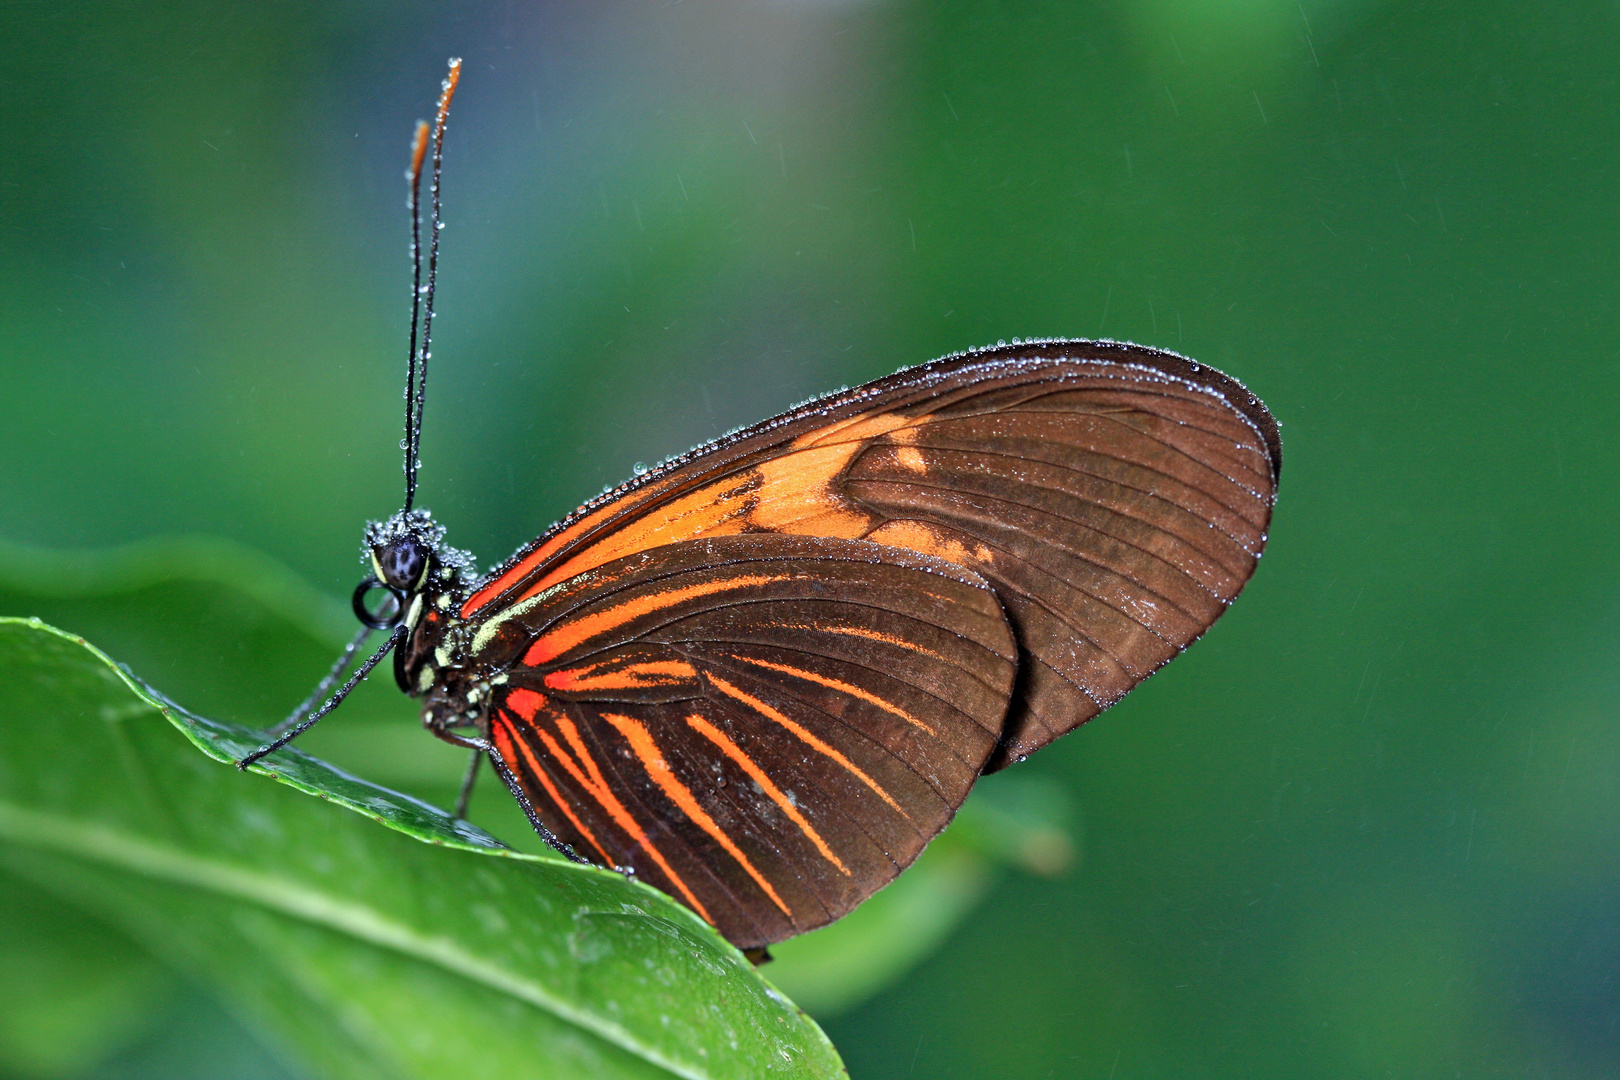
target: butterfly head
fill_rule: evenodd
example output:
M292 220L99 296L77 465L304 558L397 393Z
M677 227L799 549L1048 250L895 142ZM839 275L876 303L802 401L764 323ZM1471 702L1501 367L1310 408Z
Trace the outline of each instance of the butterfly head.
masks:
M389 629L402 622L413 625L422 607L421 598L455 594L477 577L475 562L471 555L444 544L444 529L426 510L416 509L397 513L385 521L368 523L364 536L362 558L373 570L354 593L354 610L360 621L377 629ZM379 588L390 594L380 607L369 606L370 593Z

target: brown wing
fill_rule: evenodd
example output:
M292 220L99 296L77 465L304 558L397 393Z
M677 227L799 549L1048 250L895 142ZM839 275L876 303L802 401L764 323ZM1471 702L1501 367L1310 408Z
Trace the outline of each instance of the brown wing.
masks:
M992 769L1025 755L1096 715L1202 634L1244 587L1264 546L1281 460L1277 426L1263 404L1233 379L1175 354L1111 342L1054 341L1020 344L939 360L823 399L688 453L588 504L520 551L463 605L462 615L474 619L533 597L585 571L660 545L702 537L754 532L864 539L940 558L980 573L1000 597L1021 650L1018 686Z
M785 536L734 536L678 543L614 561L569 581L533 603L507 610L473 645L477 663L503 669L490 714L491 740L503 778L550 829L588 859L629 869L699 912L740 948L764 945L820 926L846 913L904 869L953 815L997 744L1014 678L1017 651L998 603L983 578L947 563L868 542Z

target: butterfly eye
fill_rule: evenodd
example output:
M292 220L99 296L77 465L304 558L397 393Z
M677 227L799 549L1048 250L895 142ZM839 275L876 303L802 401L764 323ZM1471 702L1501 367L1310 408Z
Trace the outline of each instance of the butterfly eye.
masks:
M421 585L429 558L429 548L414 537L406 535L374 550L374 559L381 582L389 588L406 592L413 592Z
M374 629L388 629L398 624L404 609L405 595L403 591L378 581L375 577L369 577L358 586L353 595L352 604L355 615L360 622ZM379 598L370 595L379 590L385 595Z

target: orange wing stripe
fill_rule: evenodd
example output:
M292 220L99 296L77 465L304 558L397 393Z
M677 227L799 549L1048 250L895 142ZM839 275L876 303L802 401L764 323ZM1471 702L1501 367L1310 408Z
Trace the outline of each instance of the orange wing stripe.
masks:
M511 587L541 564L555 552L613 513L640 500L633 497L626 497L607 504L576 522L531 553L500 576L476 592L462 607L461 616L470 618L474 612L502 592Z
M850 876L850 871L837 857L799 810L773 782L765 771L729 737L700 715L692 714L687 717L687 723L714 744L745 771L765 793L835 867L846 876Z
M780 672L845 693L874 705L931 735L937 734L932 727L889 702L855 685L802 669L759 659L732 654L734 658L753 665Z
M862 627L845 625L789 624L783 623L782 627L786 629L801 629L819 633L828 633L867 638L906 649L946 663L952 662L949 658L935 651L901 637Z
M540 666L592 638L609 632L641 616L695 598L772 582L785 579L780 576L755 575L726 578L637 597L593 614L565 620L554 630L540 637L529 649L522 660L528 666Z
M909 820L909 816L889 794L871 777L849 760L846 756L776 709L711 673L708 677L710 682L724 693L783 727L813 749L831 759L855 776L894 810Z
M544 677L546 687L563 693L639 689L650 687L675 686L697 680L697 671L691 665L680 661L652 661L601 670L603 665L591 665L554 671Z
M649 775L686 816L717 841L758 885L781 911L791 919L793 914L771 885L730 837L699 804L691 791L673 773L645 726L630 717L606 713L602 716L623 734Z
M714 920L648 837L607 785L570 719L565 716L557 716L558 727L589 773L589 778L544 728L536 729L551 754L560 761L573 777L608 813L613 819L657 864L689 904L699 915L712 924Z
M537 778L554 804L558 806L575 828L601 855L608 866L614 865L614 861L591 831L575 814L570 804L555 787L543 767L526 744L513 736L510 719L502 714L492 732L502 756L509 760L513 759L514 751L524 759L533 775Z

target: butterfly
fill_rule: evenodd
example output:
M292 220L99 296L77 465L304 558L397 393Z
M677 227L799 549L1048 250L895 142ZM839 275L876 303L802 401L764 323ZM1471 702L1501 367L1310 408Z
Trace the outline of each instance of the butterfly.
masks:
M390 637L322 709L303 715L361 647L359 636L283 735L242 762L243 768L311 725L392 649L399 687L422 700L424 724L437 736L475 751L461 802L485 757L542 837L573 859L631 871L690 907L740 948L755 950L837 920L899 874L952 818L979 776L1027 756L1106 709L1205 632L1249 581L1265 545L1282 460L1278 426L1261 401L1228 375L1171 352L1111 341L1029 340L954 355L829 395L675 457L578 508L487 574L444 540L444 528L412 504L437 250L438 173L445 116L460 68L452 66L433 131L433 229L419 345L414 318L407 391L406 507L367 527L364 548L373 571L354 593L356 615ZM424 123L413 147L413 209L428 138Z

